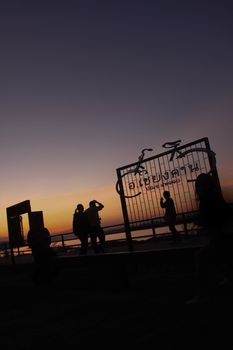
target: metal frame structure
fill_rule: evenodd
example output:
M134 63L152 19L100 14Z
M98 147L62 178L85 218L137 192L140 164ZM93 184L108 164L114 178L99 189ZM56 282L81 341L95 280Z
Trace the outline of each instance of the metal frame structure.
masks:
M166 143L162 146L168 150L164 152L146 159L140 156L138 162L126 165L117 169L117 179L116 189L120 197L125 226L126 238L128 242L129 250L133 250L132 240L130 226L130 222L149 220L163 215L163 210L160 206L160 199L163 195L164 190L168 190L174 200L177 213L180 214L191 211L197 210L197 202L195 190L195 181L198 175L202 173L210 173L214 180L217 188L221 192L220 184L217 171L215 153L211 150L208 138L206 137L180 146L181 140Z
M23 233L22 214L28 214L29 224L30 229L39 227L44 226L43 213L42 211L31 211L31 207L30 200L26 200L16 204L7 208L6 209L8 227L9 241L10 246L12 263L15 264L14 253L14 248L18 248L25 245L24 232Z

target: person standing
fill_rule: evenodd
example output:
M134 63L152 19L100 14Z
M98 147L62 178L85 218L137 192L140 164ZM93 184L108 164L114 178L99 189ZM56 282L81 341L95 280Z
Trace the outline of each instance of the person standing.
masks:
M180 239L180 235L175 226L176 222L176 211L173 199L171 198L170 193L169 191L164 191L163 194L163 198L160 199L160 206L165 209L165 219L172 234L173 239L173 243L177 243ZM165 198L165 202L164 200Z
M41 226L42 227L37 227L29 230L28 232L27 239L28 245L31 249L35 264L34 281L37 283L48 283L56 272L56 268L55 264L54 259L56 255L52 248L50 247L51 241L50 231L46 228Z
M206 232L209 241L201 248L197 252L195 257L196 279L196 295L185 303L189 304L193 304L205 301L217 291L217 287L221 285L221 283L226 283L232 287L233 285L233 260L232 256L233 246L233 211L231 207L224 199L215 184L212 175L203 173L197 176L195 184L196 193L199 204L199 224Z
M73 232L79 239L81 243L81 247L80 252L82 254L87 254L88 250L88 236L90 228L89 227L89 223L87 215L84 211L84 207L82 204L78 204L74 213L73 218Z
M104 252L105 242L105 233L100 224L101 220L99 216L99 211L100 211L104 208L103 204L95 200L91 200L89 204L89 208L86 209L85 212L87 215L89 221L91 242L93 248L96 253L100 252ZM97 237L99 242L97 244Z

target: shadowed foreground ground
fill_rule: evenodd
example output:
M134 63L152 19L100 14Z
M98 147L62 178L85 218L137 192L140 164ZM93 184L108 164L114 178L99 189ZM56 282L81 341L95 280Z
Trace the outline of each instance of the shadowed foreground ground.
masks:
M233 302L232 289L228 286L218 287L206 303L201 305L186 305L185 302L195 293L194 270L192 259L177 259L173 256L167 259L157 259L156 263L132 264L127 269L127 283L122 283L121 276L116 273L116 266L112 267L95 264L91 269L89 265L65 266L49 286L35 286L30 278L34 267L30 264L18 266L16 270L12 270L9 266L2 266L0 271L1 291L1 343L2 349L31 349L35 348L52 349L62 348L67 349L72 349L84 346L94 346L98 349L103 348L135 347L144 345L146 349L176 349L180 348L195 349L211 349L219 347L226 350L233 346L232 332L233 318ZM106 258L104 263L108 265Z

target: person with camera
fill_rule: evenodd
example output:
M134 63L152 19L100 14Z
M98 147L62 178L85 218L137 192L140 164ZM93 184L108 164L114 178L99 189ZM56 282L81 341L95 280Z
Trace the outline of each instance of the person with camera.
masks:
M91 200L89 204L89 208L86 209L85 212L87 215L89 223L90 230L91 244L93 249L95 253L104 252L105 252L104 247L105 249L105 235L104 231L101 226L101 219L99 216L99 211L100 211L104 208L103 204L95 200ZM98 243L97 241L98 238Z

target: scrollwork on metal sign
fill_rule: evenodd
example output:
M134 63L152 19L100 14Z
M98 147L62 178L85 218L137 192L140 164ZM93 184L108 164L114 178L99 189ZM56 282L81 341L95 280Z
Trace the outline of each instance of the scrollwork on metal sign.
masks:
M177 140L172 142L167 142L162 145L162 147L167 148L173 148L170 159L171 162L173 160L176 153L178 153L178 156L177 154L176 159L180 159L184 157L188 154L195 152L203 152L208 154L210 162L210 171L207 173L210 174L216 166L216 153L210 149L201 147L190 149L183 151L183 152L178 149L179 144L180 146L181 140ZM195 179L187 179L187 182L191 182L195 181Z
M172 142L167 142L162 145L163 148L173 148L170 159L170 161L172 161L176 153L182 154L181 153L178 149L177 149L181 142L181 140L177 140Z
M140 164L143 162L145 156L145 152L148 151L153 151L153 149L151 148L146 148L142 150L140 156L138 157L138 161L134 169L132 169L127 172L121 176L121 178L125 177L127 175L132 173L136 176L138 173L139 175L145 171L145 167ZM119 183L119 179L116 184L116 190L118 194L120 194ZM141 192L138 192L137 194L129 196L123 196L126 198L132 198L137 196L141 194Z
M216 167L216 156L215 152L208 148L203 147L191 148L187 150L181 151L179 147L181 143L181 140L175 140L177 141L167 142L162 145L163 148L170 149L171 152L170 161L173 161L175 157L175 159L179 159L183 158L187 155L196 152L203 152L208 154L210 166L210 170L206 173L211 174ZM146 148L141 151L139 158L138 156L138 161L133 169L129 170L121 176L121 179L130 174L137 175L141 175L146 172L145 168L142 164L145 156L145 151L154 151L150 148ZM139 192L133 195L124 195L125 198L131 198L139 196L143 192L139 191ZM118 194L120 194L119 179L116 184L116 190ZM192 173L197 168L192 168L192 165L188 165L190 169ZM193 182L196 180L187 178L187 182ZM172 175L174 175L177 169L173 169ZM183 166L179 168L181 170L185 167ZM197 162L193 166L197 167ZM186 169L184 169L184 170L186 174ZM166 174L162 175L166 177ZM140 187L141 185L140 181L139 179Z

